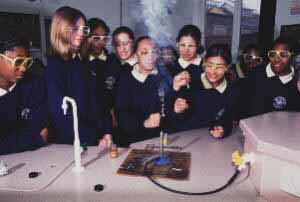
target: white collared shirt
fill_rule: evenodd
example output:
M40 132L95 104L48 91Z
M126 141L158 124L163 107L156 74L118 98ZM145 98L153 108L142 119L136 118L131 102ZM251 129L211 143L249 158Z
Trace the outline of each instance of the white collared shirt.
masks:
M202 59L200 55L196 55L198 56L192 61L186 61L180 57L178 60L178 62L183 69L185 69L191 64L193 64L199 66L201 63Z
M1 97L12 91L15 87L16 85L16 83L14 84L7 90L0 87L0 97Z
M291 65L291 72L288 74L283 76L279 76L279 78L283 85L284 84L285 84L289 82L293 79L294 75L294 69ZM266 73L268 78L270 78L276 76L271 67L271 66L270 62L266 67Z
M82 58L80 54L81 53L73 53L72 55L72 59L73 59L77 56L81 61L82 59Z
M204 72L203 74L202 72L201 76L201 80L205 89L212 89L213 87L206 77ZM222 82L215 88L218 92L222 94L226 89L227 87L227 82L225 78L224 78Z
M135 57L132 57L126 60L121 60L121 64L123 65L127 63L131 66L135 66L133 65L137 64L137 61Z
M137 63L135 66L134 64L133 70L131 72L134 78L138 80L139 82L144 83L147 78L148 75L142 74L139 70L139 66ZM155 68L150 74L156 75L158 74L158 70Z
M240 63L241 62L237 62L236 64L236 68L237 74L239 78L245 78L245 76L241 68Z
M107 56L103 50L101 54L97 56L91 55L89 55L89 61L93 61L95 59L99 59L103 61L106 61L107 60Z

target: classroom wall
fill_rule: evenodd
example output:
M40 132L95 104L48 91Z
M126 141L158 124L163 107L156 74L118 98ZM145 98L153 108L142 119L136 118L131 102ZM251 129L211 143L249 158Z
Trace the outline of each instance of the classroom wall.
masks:
M81 0L41 0L43 1L37 0L0 0L0 11L13 12L27 13L31 13L40 14L46 16L52 16L56 9L60 7L65 5L73 7L81 10L88 18L93 17L97 17L102 18L110 24L113 28L120 25L120 0L89 0L85 1Z
M68 5L73 7L78 8L84 12L88 17L98 17L102 18L110 25L112 29L120 25L120 0L90 0L86 1L78 0L41 0L0 0L0 11L22 13L28 13L41 14L41 16L51 16L54 11L61 6ZM279 36L280 32L281 25L285 25L294 24L300 23L300 15L296 16L290 16L290 7L291 3L296 0L277 0L277 7L275 21L275 37ZM191 14L194 12L188 12L196 9L194 3L201 0L193 1L179 0L179 4L184 4L180 5L176 8L176 12L180 12L175 16L174 21L180 26L175 26L171 33L176 33L181 25L195 21L193 18L193 16L198 13ZM133 3L137 0L123 0L123 24L127 25L132 26L133 21L128 16L131 12L128 5ZM180 18L177 16L185 16Z

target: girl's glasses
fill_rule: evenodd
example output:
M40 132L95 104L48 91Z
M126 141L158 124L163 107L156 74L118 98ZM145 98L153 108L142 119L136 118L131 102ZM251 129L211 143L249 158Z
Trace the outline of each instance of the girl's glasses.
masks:
M285 59L289 58L292 54L291 52L287 51L278 51L272 50L268 52L268 57L271 58L276 58L274 57L279 56L279 58L284 59Z
M109 43L110 41L110 37L108 36L96 35L92 35L91 37L92 41L97 43L98 42L102 41L106 43Z
M177 47L180 48L196 48L196 45L192 44L181 43L177 43Z
M164 59L175 59L175 56L171 55L161 55L160 57Z
M26 70L27 69L33 64L33 58L31 57L17 57L13 59L6 56L7 55L0 54L0 57L2 57L11 63L13 67L17 70L18 69L22 66L24 66Z
M221 64L215 64L206 62L206 64L205 62L203 66L205 67L204 68L215 70L220 70L225 69L226 70L228 66L229 65Z
M137 52L138 55L143 56L147 56L151 54L151 55L158 56L160 55L160 50L158 49L153 49L151 50L143 50L139 52Z
M90 32L90 28L87 26L75 26L71 28L72 32L76 32L76 33L80 31L83 35L84 36L88 36Z
M243 54L244 61L247 62L254 62L259 64L262 63L263 60L262 57L248 54Z
M117 41L114 45L117 47L124 47L132 44L132 40L127 40L129 41Z

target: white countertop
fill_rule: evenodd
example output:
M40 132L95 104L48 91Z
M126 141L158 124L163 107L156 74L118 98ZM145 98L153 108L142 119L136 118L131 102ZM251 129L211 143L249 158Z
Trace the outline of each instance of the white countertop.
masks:
M188 196L171 193L159 188L143 177L137 177L118 175L116 171L127 156L131 148L144 148L147 143L160 143L158 138L133 144L130 149L119 148L119 157L115 159L110 158L109 154L104 150L100 151L98 147L89 147L87 153L83 159L83 163L86 170L79 174L75 174L71 170L74 165L70 165L73 158L73 147L69 145L52 145L35 151L9 155L4 156L0 156L0 160L5 161L10 167L15 166L14 172L9 175L0 177L0 201L26 201L30 202L43 201L47 202L54 201L70 201L119 202L117 201L128 202L136 201L143 202L166 201L175 202L179 201L190 202L194 201L229 202L246 202L265 201L258 197L251 183L247 177L247 171L243 172L235 182L228 188L216 194L204 196ZM184 152L191 152L191 160L190 179L187 181L177 181L164 179L158 180L163 184L176 189L184 191L199 192L212 190L224 185L234 172L234 168L231 163L231 153L236 150L242 151L243 147L243 143L240 130L235 131L233 135L220 141L209 136L207 129L201 129L178 133L169 136L171 144L184 147ZM41 173L37 178L29 179L27 173L31 171L37 171ZM41 189L40 191L28 192L3 190L6 188L11 188L31 190L36 190ZM95 192L93 186L97 184L103 184L105 189L101 192Z
M300 165L300 112L273 112L265 114L258 116L256 116L246 119L240 121L240 126L244 132L248 139L250 141L256 146L258 151L269 154L278 158L294 162Z

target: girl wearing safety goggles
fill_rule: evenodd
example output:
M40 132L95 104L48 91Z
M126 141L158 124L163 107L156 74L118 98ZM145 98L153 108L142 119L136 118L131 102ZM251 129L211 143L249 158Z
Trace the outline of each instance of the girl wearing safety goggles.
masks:
M44 80L36 75L26 71L29 69L32 64L32 59L29 55L29 41L22 37L11 37L4 40L3 46L0 49L0 115L1 119L0 130L1 137L0 146L0 155L36 149L42 146L47 142L48 132L47 126L48 120L48 112L46 88Z
M116 112L121 135L127 138L127 142L131 143L155 137L159 135L159 128L161 123L162 105L160 98L165 100L165 96L170 87L171 79L165 75L157 65L157 60L159 56L159 49L157 49L154 41L148 36L141 36L136 41L134 48L138 63L133 68L131 72L125 73L120 75L116 96Z
M90 28L90 32L84 43L82 50L82 54L84 58L90 61L97 59L104 61L106 61L108 56L108 52L106 48L106 46L110 41L110 37L108 36L110 32L110 28L108 26L102 19L96 18L91 18L87 23Z
M104 93L104 84L105 86L104 78L107 73L107 61L109 57L108 52L106 46L109 41L109 36L110 30L106 23L102 19L98 18L91 18L87 23L90 28L90 34L85 39L82 46L80 55L85 63L91 76L91 82L96 89L96 92L102 96Z
M283 37L279 37L274 43L271 49L267 54L269 59L269 63L265 67L256 69L253 73L249 75L249 79L244 87L245 97L247 97L248 103L245 103L245 110L247 113L242 116L246 117L274 111L296 111L300 110L300 95L296 85L295 71L292 65L293 49L294 44L292 39Z
M73 144L74 136L72 115L63 116L61 106L64 95L71 97L77 102L78 111L79 131L80 138L82 143L88 145L99 145L110 146L111 142L111 130L109 126L105 127L103 123L108 116L103 114L104 110L104 105L96 94L95 85L90 82L91 76L87 66L83 63L82 58L79 53L84 38L89 35L90 29L86 24L86 18L82 12L73 8L65 6L58 9L55 13L52 20L50 39L52 47L52 55L47 58L48 64L46 70L46 77L48 89L48 94L52 120L57 143L69 144Z
M180 89L189 82L185 79L185 71L174 78L173 87L173 105L172 105L174 113L181 118L176 122L172 125L178 130L184 130L203 127L209 127L209 133L216 138L221 138L229 134L231 130L234 111L234 104L237 102L238 90L235 85L228 82L225 77L225 74L230 66L231 60L231 54L228 46L221 44L215 44L208 48L204 60L204 73L201 74L200 81L196 81L192 83L193 87L189 91L187 99L180 98Z
M173 67L169 67L170 72L173 77L178 74L182 72L186 72L186 73L191 79L191 81L195 80L199 80L202 70L201 66L203 61L202 62L202 58L199 54L199 50L201 46L201 32L199 28L197 26L193 25L184 25L180 30L177 37L177 47L179 55L179 57L176 61ZM186 86L189 87L189 85Z
M244 78L253 70L258 66L263 64L264 63L262 55L259 47L255 44L248 44L244 49L242 53L243 54L238 57L238 60L236 64L231 66L233 67L231 69L228 73L228 75L231 80L235 80L239 79Z

